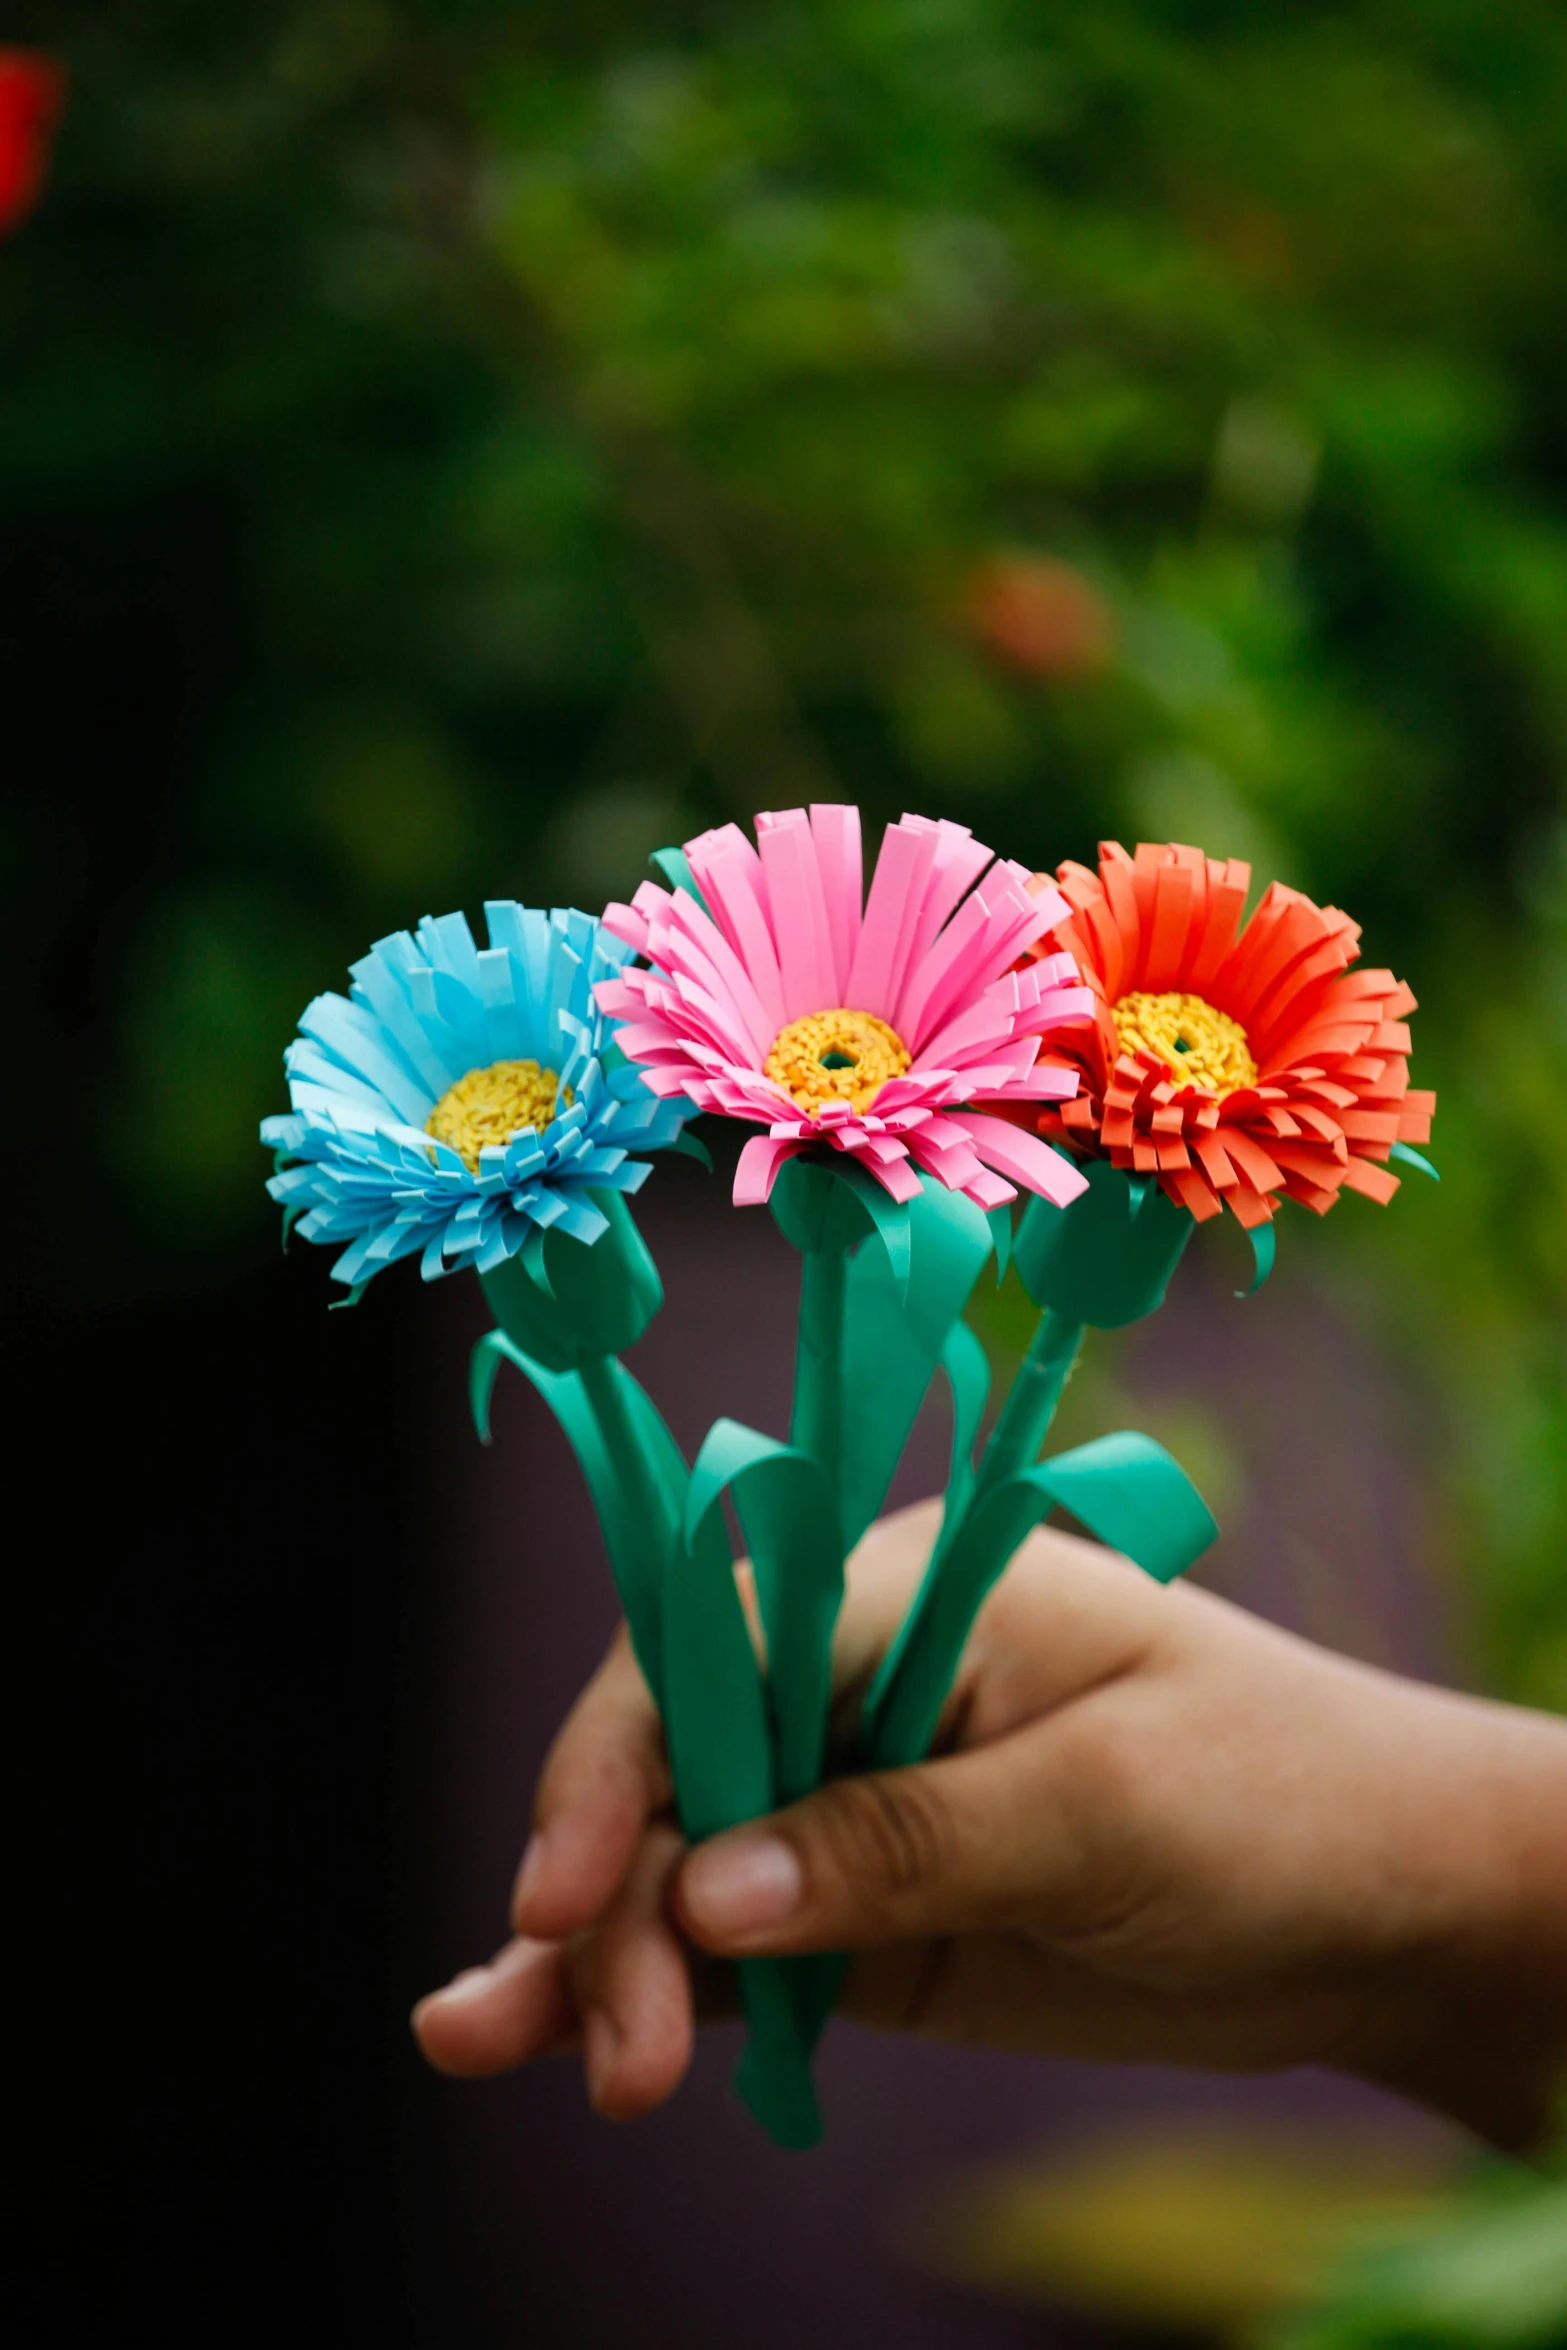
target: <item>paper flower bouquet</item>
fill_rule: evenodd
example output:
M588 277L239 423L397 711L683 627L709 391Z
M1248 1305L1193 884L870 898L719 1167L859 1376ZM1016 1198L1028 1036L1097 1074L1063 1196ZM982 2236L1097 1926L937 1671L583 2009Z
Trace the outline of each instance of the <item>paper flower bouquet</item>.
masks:
M587 1478L637 1657L664 1720L682 1828L700 1839L811 1791L826 1769L832 1643L848 1555L877 1514L932 1381L950 1387L954 1435L941 1531L922 1585L865 1703L857 1763L895 1768L926 1752L978 1608L1026 1534L1057 1504L1162 1582L1183 1571L1215 1535L1212 1517L1176 1462L1147 1436L1122 1431L1042 1461L1039 1453L1086 1326L1121 1326L1155 1309L1195 1225L1229 1207L1253 1239L1256 1286L1268 1271L1280 1198L1324 1212L1346 1187L1385 1202L1428 1134L1433 1097L1408 1090L1410 992L1385 972L1359 970L1356 925L1275 883L1243 924L1250 869L1183 847L1104 848L1097 872L1065 864L1055 882L993 857L964 827L910 816L887 828L867 888L857 810L819 805L722 827L652 859L664 878L599 917L492 902L482 949L457 913L379 942L353 970L351 994L316 999L287 1055L292 1112L265 1121L286 1228L342 1248L332 1271L352 1302L383 1267L416 1253L425 1279L471 1265L496 1321L474 1355L471 1401L482 1435L498 1366L515 1364L559 1417ZM690 1465L621 1359L660 1308L662 1285L628 1206L660 1148L707 1154L689 1128L696 1115L753 1126L737 1161L735 1205L767 1205L802 1262L793 1412L787 1439L720 1419ZM810 2058L838 1988L836 1959L743 1961L748 2040L738 2084L778 2141L803 2146L820 2134ZM1022 1366L981 1449L990 1369L962 1313L987 1262L1012 1260L1040 1316ZM742 1607L723 1504L730 1494L754 1569L761 1651Z

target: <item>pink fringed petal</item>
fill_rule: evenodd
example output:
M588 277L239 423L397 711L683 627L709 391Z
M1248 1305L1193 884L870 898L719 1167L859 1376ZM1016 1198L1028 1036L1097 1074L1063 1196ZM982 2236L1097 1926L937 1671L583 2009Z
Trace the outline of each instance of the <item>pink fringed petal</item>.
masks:
M766 879L758 852L735 825L727 825L686 845L688 861L714 919L738 957L762 1005L771 1040L785 1023L782 980L770 918Z
M767 1134L752 1136L741 1151L737 1165L732 1197L736 1206L763 1205L768 1201L780 1167L802 1147L799 1141Z
M901 1148L889 1156L872 1155L867 1145L867 1137L835 1138L835 1143L876 1179L895 1201L905 1202L918 1195L920 1187L917 1173L906 1151Z
M803 809L757 816L759 851L768 886L772 933L781 972L785 1021L793 1020L834 1005L837 982L827 906L809 822Z
M935 852L934 829L925 834L902 822L886 828L874 873L849 983L848 1002L898 1026L892 1014L902 987L907 946L912 940L919 907Z
M809 820L823 889L833 964L833 1006L848 1003L847 988L861 929L863 888L861 828L858 807L838 804L812 804Z
M993 859L989 849L974 839L969 828L944 820L932 825L928 819L906 815L900 821L914 831L934 833L935 846L930 871L916 912L910 947L910 960L916 961L926 953L957 906Z
M971 1137L977 1156L1007 1178L1043 1196L1063 1207L1087 1190L1087 1180L1076 1166L1038 1138L1002 1119L959 1110L952 1117Z

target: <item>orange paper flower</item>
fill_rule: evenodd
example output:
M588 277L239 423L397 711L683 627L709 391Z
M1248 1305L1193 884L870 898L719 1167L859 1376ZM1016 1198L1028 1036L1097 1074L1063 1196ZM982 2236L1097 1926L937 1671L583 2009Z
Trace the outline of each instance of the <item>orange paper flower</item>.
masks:
M1139 844L1134 857L1109 842L1095 872L1069 862L1059 867L1058 886L1074 910L1033 951L1070 951L1096 999L1096 1023L1084 1042L1050 1054L1081 1071L1079 1094L1038 1113L1039 1130L1083 1155L1102 1155L1129 1172L1155 1176L1167 1195L1204 1221L1228 1206L1248 1229L1270 1220L1281 1195L1324 1213L1346 1187L1385 1204L1399 1186L1388 1164L1394 1144L1426 1141L1435 1095L1408 1089L1410 990L1388 971L1357 969L1359 927L1346 915L1274 882L1242 927L1251 867L1178 845Z

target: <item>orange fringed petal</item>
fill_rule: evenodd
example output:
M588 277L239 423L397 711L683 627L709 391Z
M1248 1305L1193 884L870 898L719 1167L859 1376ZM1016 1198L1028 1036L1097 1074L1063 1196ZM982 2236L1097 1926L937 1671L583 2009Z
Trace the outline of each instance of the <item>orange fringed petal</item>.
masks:
M1282 1195L1323 1214L1346 1188L1385 1202L1399 1186L1384 1164L1394 1143L1427 1141L1435 1096L1408 1087L1412 991L1389 971L1358 964L1360 927L1347 915L1275 882L1243 924L1251 869L1241 861L1214 860L1187 844L1139 844L1134 854L1109 841L1101 845L1097 871L1067 863L1055 878L1073 913L1030 953L1072 952L1097 1003L1093 1033L1060 1057L1079 1074L1079 1096L1037 1112L1038 1130L1083 1152L1097 1147L1123 1168L1156 1175L1167 1194L1205 1221L1229 1205L1245 1225L1265 1221ZM1155 1055L1122 1051L1112 1007L1134 991L1191 993L1241 1024L1259 1071L1255 1085L1221 1098L1183 1080Z
M1222 1214L1222 1200L1196 1169L1175 1172L1165 1180L1163 1187L1180 1205L1185 1206L1198 1222L1208 1221Z
M1360 1193L1382 1204L1387 1204L1400 1187L1400 1179L1388 1169L1359 1158L1352 1158L1342 1177L1343 1186Z
M1204 994L1233 948L1251 883L1250 863L1231 859L1227 864L1210 866L1209 919L1204 936L1191 940L1187 984L1193 993Z
M1244 1228L1251 1229L1271 1220L1274 1212L1274 1201L1264 1193L1242 1184L1229 1197L1227 1202Z
M1189 932L1193 893L1193 873L1189 864L1179 863L1155 868L1153 875L1153 906L1140 985L1155 992L1171 989L1179 975Z

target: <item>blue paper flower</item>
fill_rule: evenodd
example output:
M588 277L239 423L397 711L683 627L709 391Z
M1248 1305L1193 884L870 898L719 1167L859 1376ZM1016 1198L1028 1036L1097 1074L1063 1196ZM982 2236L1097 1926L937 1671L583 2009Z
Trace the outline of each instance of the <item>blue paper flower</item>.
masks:
M351 994L324 994L309 1005L285 1057L293 1112L264 1120L260 1135L279 1155L269 1189L308 1240L346 1244L332 1275L356 1289L388 1263L419 1251L426 1280L469 1263L486 1273L520 1250L533 1230L555 1226L588 1243L607 1228L591 1190L636 1191L651 1169L627 1152L671 1145L694 1110L682 1097L659 1102L611 1046L615 1024L596 1008L594 987L620 970L633 952L581 912L527 910L511 900L486 904L490 946L480 950L460 912L383 939L354 967ZM511 1132L519 1104L540 1120Z

